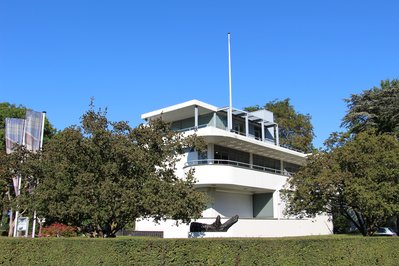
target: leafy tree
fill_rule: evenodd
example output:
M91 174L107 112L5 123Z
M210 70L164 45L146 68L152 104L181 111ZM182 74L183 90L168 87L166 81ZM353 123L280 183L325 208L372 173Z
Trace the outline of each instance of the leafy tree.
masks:
M314 136L313 127L311 123L311 116L308 114L304 115L299 113L295 111L294 107L290 103L290 99L289 98L282 100L276 100L266 103L263 108L258 105L244 108L245 110L250 112L265 109L273 112L275 118L275 122L279 125L279 134L280 144L288 148L300 150L304 152L311 152L314 148L312 144Z
M40 155L28 151L24 146L18 145L14 148L14 153L6 155L5 152L0 153L0 190L1 196L0 201L1 209L6 211L19 209L21 215L29 212L30 194L36 183L36 179L32 177L37 173L37 164L32 162L37 162ZM20 195L17 197L13 185L13 179L18 177L22 178L21 179ZM13 231L13 226L9 226L9 236L11 236Z
M396 135L399 139L399 79L395 79L391 81L389 80L381 81L381 86L372 88L364 91L360 94L353 94L350 98L345 100L347 102L348 110L346 115L343 119L342 125L347 127L350 132L355 134L369 129L374 129L379 132L392 133ZM399 232L399 215L396 219L397 234Z
M186 146L200 145L201 141L194 137L185 138L182 134L171 131L169 125L160 120L152 121L147 125L141 125L133 129L125 122L110 122L101 110L97 112L92 108L82 116L81 126L69 127L60 132L49 141L41 155L40 163L36 158L32 164L36 165L35 172L32 176L40 178L36 188L26 199L30 203L31 209L35 209L41 217L45 217L48 222L58 222L79 227L81 231L95 235L111 237L127 224L138 218L151 217L158 221L167 218L188 222L193 218L199 218L206 203L206 195L195 190L193 172L188 172L184 180L175 176L175 167L178 157Z
M387 134L377 134L373 131L365 131L355 135L344 134L340 135L335 134L328 144L329 148L325 151L316 153L309 157L306 166L293 176L289 178L287 189L283 192L287 201L287 213L305 216L312 216L323 213L340 213L352 222L363 235L371 235L378 227L383 225L391 217L399 214L399 143L394 136Z
M343 126L346 126L352 133L358 133L368 129L373 128L380 132L390 132L395 133L399 136L399 79L395 79L391 81L387 80L381 82L381 87L374 87L371 89L363 91L361 94L353 94L350 98L345 100L348 106L348 111L343 120Z

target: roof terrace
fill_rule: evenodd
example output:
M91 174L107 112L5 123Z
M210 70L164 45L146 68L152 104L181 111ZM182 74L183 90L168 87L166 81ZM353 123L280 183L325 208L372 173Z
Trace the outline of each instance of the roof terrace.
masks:
M140 117L147 121L153 119L162 118L163 120L172 124L172 129L182 131L194 130L205 127L216 127L237 134L261 141L272 143L279 146L278 131L278 125L273 122L273 113L266 110L262 110L254 112L249 112L233 108L231 115L232 119L230 125L228 117L230 114L228 107L219 108L196 100L186 102L161 109L144 114Z

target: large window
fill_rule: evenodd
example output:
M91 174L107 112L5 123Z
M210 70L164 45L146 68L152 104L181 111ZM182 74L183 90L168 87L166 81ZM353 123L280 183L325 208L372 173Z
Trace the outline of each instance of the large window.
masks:
M190 118L173 122L171 126L171 129L174 130L186 130L191 128L194 127L194 117Z
M244 163L249 164L249 153L244 152L229 148L216 145L214 147L214 159L217 160L227 160L240 162Z
M280 160L270 158L262 156L256 155L254 153L253 158L253 165L258 166L264 167L280 171Z
M213 119L213 113L207 113L209 114L199 115L198 119L198 123L200 127L202 126L206 126L211 124Z
M222 112L217 112L216 119L216 127L222 129L226 129L227 127L227 114Z
M171 124L172 131L173 130L185 130L192 129L195 125L195 118L193 117L191 117L186 119L175 121ZM207 126L210 124L211 124L213 118L213 114L211 113L207 114L201 115L198 116L198 126L201 127Z
M255 139L261 140L262 136L261 138L261 126L257 124L253 123L250 123L249 126L249 134L253 136L254 138L255 136Z
M253 197L253 217L256 218L273 218L273 193L262 193L260 194L254 194Z
M241 119L242 118L233 117L233 131L238 134L245 135L245 120Z

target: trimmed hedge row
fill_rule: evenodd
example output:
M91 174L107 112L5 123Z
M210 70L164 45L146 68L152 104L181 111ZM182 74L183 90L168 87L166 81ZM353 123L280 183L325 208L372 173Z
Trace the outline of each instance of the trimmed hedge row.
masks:
M137 238L96 239L76 238L58 238L20 239L0 238L0 264L11 265L97 265L101 264L106 265L399 265L399 238L367 237L343 237L331 236L329 237L286 238L230 239L159 239Z

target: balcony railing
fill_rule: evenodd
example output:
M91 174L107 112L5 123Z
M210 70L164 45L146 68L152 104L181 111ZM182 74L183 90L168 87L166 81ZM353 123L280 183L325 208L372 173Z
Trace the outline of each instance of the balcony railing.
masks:
M189 127L181 129L178 129L175 131L179 132L183 132L187 131L196 130L201 128L210 127L214 127L207 124L202 124L197 127ZM261 137L256 136L252 134L248 134L247 138L248 137L259 141L262 141ZM246 133L244 132L233 130L229 131L231 132L242 136L246 136ZM264 138L263 142L267 142L275 144L275 140L267 138Z
M191 127L180 129L174 130L178 132L183 132L187 131L196 130L200 128L204 128L208 126L207 124L200 124L202 125L198 125L198 127Z
M219 159L203 159L201 160L192 160L188 162L185 163L184 167L189 167L201 165L226 165L254 170L266 172L281 175L287 176L291 176L293 174L287 171L281 171L280 169L276 169L262 166L245 163L236 161Z

